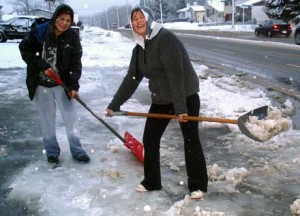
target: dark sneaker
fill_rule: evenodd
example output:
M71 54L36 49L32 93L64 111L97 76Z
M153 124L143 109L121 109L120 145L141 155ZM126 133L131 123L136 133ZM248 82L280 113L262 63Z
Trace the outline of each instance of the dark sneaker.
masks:
M91 160L90 159L88 155L83 155L77 158L73 158L76 160L80 162L87 163Z
M48 162L53 163L58 163L59 161L58 156L48 156L47 158Z

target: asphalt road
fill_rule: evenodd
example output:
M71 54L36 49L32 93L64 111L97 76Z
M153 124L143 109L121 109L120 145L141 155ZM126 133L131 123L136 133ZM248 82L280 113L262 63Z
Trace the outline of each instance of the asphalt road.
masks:
M217 37L194 35L178 34L179 37L185 45L189 53L190 57L194 60L199 61L214 67L218 66L223 71L231 72L232 74L241 73L246 73L266 80L272 83L277 82L282 88L286 88L293 90L300 91L300 64L299 62L300 52L298 45L273 42L251 41L238 38L240 37L233 38Z
M290 37L280 36L267 37L262 35L258 37L254 35L254 30L253 32L249 32L241 31L240 32L236 31L226 31L208 30L210 31L204 30L172 30L173 32L178 33L185 33L197 35L210 36L221 37L232 38L236 38L248 40L257 41L276 42L290 44L295 44L294 39L294 37L293 32Z

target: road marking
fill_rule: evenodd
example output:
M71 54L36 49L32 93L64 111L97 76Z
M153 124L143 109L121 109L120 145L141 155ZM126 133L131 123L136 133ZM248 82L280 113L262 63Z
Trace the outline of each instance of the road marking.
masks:
M218 49L212 49L215 51L226 53L234 55L237 54L235 52L231 52Z
M300 68L300 65L287 64L287 66L296 67L296 68Z

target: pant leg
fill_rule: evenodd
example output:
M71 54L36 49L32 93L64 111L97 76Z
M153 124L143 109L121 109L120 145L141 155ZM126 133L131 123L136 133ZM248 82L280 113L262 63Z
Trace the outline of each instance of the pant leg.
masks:
M55 117L56 119L56 106L54 94L52 90L52 88L47 88L42 86L38 86L36 90L35 95L33 101L37 110L39 114L39 117L42 133L44 147L46 151L47 156L58 156L60 153L60 148L57 141L56 136Z
M163 119L147 118L145 126L143 138L144 150L144 180L140 183L148 190L160 190L162 187L161 183L160 160L160 155L159 151L160 147L160 141L163 134L167 126L170 121L169 119ZM158 105L152 104L150 108L149 113L167 113L168 107L163 105Z
M72 155L75 159L81 157L82 155L86 155L86 152L83 150L79 137L78 121L76 113L75 108L74 100L70 100L67 96L64 90L61 86L56 86L58 87L53 87L58 108L59 108L62 118L66 128L66 131L70 147L70 150Z
M191 192L198 190L205 192L207 191L208 179L206 164L205 159L200 140L199 135L199 130L198 125L200 124L196 121L189 121L185 123L180 123L181 128L184 139L185 158L188 180L188 187ZM198 116L199 114L200 102L198 93L187 98L188 115L193 116Z

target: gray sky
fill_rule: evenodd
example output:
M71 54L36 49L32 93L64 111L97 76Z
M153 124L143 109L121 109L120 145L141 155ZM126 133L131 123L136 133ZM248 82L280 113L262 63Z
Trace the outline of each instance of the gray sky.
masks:
M66 0L66 3L70 5L74 10L77 13L81 15L85 15L92 14L98 12L104 11L107 8L111 6L117 6L126 5L126 1L128 5L135 5L139 3L139 0L97 0L99 1L93 0ZM10 1L8 0L0 0L0 5L4 6L2 10L4 13L8 13L12 11L12 7L9 4L5 3Z
M67 0L67 4L69 4L78 14L85 15L92 14L96 12L100 12L111 6L117 6L126 5L126 1L128 5L134 5L139 3L139 0L97 0L99 1L91 0Z

